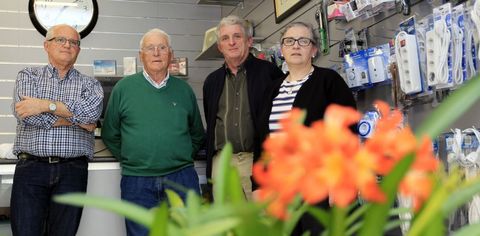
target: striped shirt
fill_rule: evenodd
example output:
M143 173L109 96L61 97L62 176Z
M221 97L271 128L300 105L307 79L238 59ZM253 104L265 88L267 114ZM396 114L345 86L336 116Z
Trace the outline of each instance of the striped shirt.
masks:
M42 157L55 156L66 158L84 156L93 157L94 143L94 133L86 131L77 124L94 124L99 118L102 110L103 90L98 80L82 74L75 69L71 68L63 79L59 77L58 72L51 64L41 67L28 68L24 69L18 73L14 91L14 102L12 106L13 112L17 119L16 137L14 144L14 154L17 155L22 152ZM21 119L16 115L15 108L15 103L21 101L21 96L27 96L36 98L62 102L74 116L66 119L74 125L53 127L59 116L49 113L43 113Z
M269 119L269 128L271 133L275 132L281 129L281 126L278 121L285 117L286 113L291 110L296 96L298 92L304 83L309 79L312 72L311 72L303 78L303 79L291 82L286 79L283 81L279 89L279 93L273 100L271 113Z

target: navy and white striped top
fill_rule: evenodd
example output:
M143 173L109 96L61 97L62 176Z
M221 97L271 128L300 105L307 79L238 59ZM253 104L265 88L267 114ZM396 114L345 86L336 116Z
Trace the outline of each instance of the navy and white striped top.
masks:
M303 79L291 82L285 79L280 86L278 95L273 99L272 108L271 113L269 119L269 128L271 133L275 132L281 129L281 125L279 124L279 120L285 116L287 112L291 110L293 103L298 92L304 83L309 79L311 74L312 74L313 70L308 74Z

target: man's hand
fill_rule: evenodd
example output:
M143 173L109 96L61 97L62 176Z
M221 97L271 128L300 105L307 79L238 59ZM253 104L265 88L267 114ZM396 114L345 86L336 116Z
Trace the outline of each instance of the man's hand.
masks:
M48 111L48 107L49 101L41 99L29 97L27 96L21 96L22 100L16 103L15 106L15 110L18 116L22 119L26 118L27 117L40 114L44 112Z
M70 126L73 124L64 118L60 117L59 117L55 123L53 125L54 127L63 126Z
M95 130L96 126L96 124L78 124L78 126L90 132L93 132Z

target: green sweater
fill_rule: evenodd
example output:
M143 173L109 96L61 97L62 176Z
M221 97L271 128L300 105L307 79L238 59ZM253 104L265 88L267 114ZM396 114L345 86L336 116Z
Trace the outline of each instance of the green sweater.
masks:
M166 86L158 89L150 85L141 72L126 77L119 81L113 89L107 107L102 132L103 141L112 153L119 161L122 167L122 174L132 176L163 176L192 165L194 156L203 143L204 135L204 130L195 96L189 85L180 79L170 76Z

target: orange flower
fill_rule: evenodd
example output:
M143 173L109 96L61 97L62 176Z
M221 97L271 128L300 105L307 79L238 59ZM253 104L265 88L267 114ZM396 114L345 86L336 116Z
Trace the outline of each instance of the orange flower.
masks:
M402 116L399 110L390 111L389 105L383 102L376 103L382 118L377 122L376 129L371 138L361 145L359 138L349 130L349 125L356 123L360 118L360 114L351 108L334 105L328 107L323 120L312 123L311 127L306 127L301 123L304 113L297 109L293 109L290 114L280 121L282 131L271 135L264 143L264 155L262 161L254 164L253 175L260 187L259 201L270 201L267 211L281 219L288 219L287 206L299 194L308 204L314 204L329 199L330 203L341 207L345 207L355 200L359 192L367 201L378 202L383 202L386 198L377 182L377 176L388 174L397 163L405 156L410 153L416 153L416 158L410 170L401 184L400 192L413 197L417 208L428 197L432 188L431 173L438 168L438 160L434 158L431 142L425 137L419 145L409 126L402 129Z

